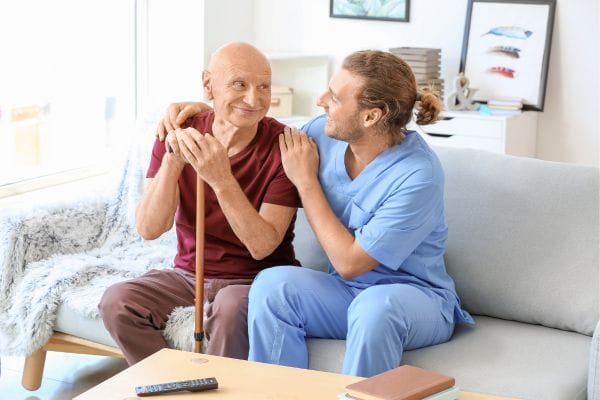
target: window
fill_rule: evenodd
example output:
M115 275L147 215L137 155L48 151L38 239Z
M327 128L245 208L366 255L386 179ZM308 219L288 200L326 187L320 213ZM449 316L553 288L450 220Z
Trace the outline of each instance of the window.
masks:
M135 0L52 0L0 1L0 36L2 40L0 70L0 196L19 192L18 186L36 179L42 185L60 175L88 174L109 165L110 157L119 144L125 142L135 115L136 72L135 53Z

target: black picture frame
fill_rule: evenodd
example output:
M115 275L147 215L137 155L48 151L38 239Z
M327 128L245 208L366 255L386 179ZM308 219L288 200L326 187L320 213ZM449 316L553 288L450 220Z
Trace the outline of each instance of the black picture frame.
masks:
M469 0L466 18L460 67L460 71L469 79L471 88L477 88L472 100L483 103L493 98L519 98L523 103L523 110L543 111L547 81L549 60L556 5L556 0Z
M386 0L380 9L376 10L367 10L362 6L365 1L357 0L330 0L330 12L329 16L332 18L338 18L361 19L386 21L405 22L409 22L410 0Z

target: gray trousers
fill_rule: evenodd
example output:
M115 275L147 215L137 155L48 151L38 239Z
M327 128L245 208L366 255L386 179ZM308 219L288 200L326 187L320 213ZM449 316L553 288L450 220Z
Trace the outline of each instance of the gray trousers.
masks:
M128 363L132 365L159 350L168 346L162 334L169 315L175 307L194 305L195 291L195 278L193 274L177 268L170 270L152 270L137 278L112 285L105 292L99 304L99 310L105 326L126 357ZM248 358L248 334L247 325L248 293L252 279L212 279L206 278L204 288L204 299L207 304L204 328L208 343L206 351L209 354L244 359Z

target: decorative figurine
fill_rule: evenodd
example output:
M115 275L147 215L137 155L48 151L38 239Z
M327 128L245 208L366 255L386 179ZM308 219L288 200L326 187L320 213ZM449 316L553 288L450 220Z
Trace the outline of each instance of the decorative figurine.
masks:
M479 103L475 103L472 99L475 93L479 89L469 88L469 79L461 71L458 75L455 81L455 87L456 91L449 96L447 100L447 105L448 109L457 111L464 110L473 111L479 109Z

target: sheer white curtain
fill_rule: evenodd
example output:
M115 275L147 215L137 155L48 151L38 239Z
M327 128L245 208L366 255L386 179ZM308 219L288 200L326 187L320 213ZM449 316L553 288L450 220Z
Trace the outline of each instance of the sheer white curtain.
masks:
M57 173L106 164L114 148L135 116L135 41L136 37L135 0L51 0L2 0L0 7L0 187L17 184L35 178L39 180Z

